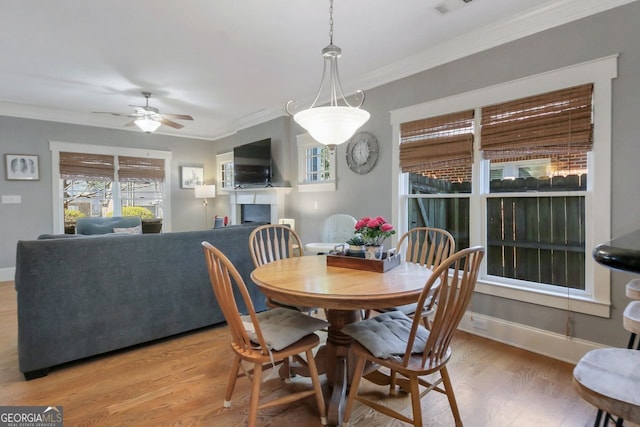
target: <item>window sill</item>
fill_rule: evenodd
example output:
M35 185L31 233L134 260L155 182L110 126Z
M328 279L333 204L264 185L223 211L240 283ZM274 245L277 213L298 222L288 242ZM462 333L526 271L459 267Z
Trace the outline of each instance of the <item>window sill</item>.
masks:
M571 299L567 299L567 293L560 293L541 290L527 289L506 284L492 282L486 279L479 279L476 286L475 291L479 293L535 304L575 312L606 318L610 318L610 301L599 301L589 297L575 295L571 295Z
M298 184L298 192L313 192L332 191L336 191L336 185L334 180L330 182L316 183L302 183Z

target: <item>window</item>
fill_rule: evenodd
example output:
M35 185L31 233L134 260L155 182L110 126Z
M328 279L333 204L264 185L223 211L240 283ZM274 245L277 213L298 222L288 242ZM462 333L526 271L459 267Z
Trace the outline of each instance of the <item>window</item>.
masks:
M139 215L144 218L163 218L164 230L170 230L167 208L170 199L163 189L171 187L167 184L169 174L166 173L171 156L169 152L141 150L56 142L49 142L52 153L52 181L60 196L54 198L54 232L62 232L62 227L72 225L78 217L98 217L114 215Z
M314 141L309 134L298 135L297 141L298 149L298 189L303 192L307 191L331 191L335 190L335 149L331 149L327 146Z
M480 108L482 116L480 150L492 169L501 167L509 176L489 181L489 194L485 200L487 257L486 276L523 281L522 286L537 284L585 290L585 208L586 182L588 174L587 157L592 150L592 83L559 90ZM545 163L549 166L545 168L538 167ZM528 169L523 162L530 163Z
M107 212L112 211L112 186L115 176L115 157L111 155L105 155L90 153L59 152L59 169L60 177L63 181L63 203L65 226L73 225L78 217L106 216Z
M454 237L458 248L469 247L469 216L474 136L474 109L465 111L417 120L401 124L400 165L401 171L409 173L409 182L407 202L407 220L408 228L420 227L424 226L447 229Z
M222 187L218 189L223 192L227 190L234 190L234 179L233 156L233 151L216 155L216 159L218 174L218 182L220 187Z
M482 293L607 317L610 303L609 276L597 268L590 254L590 248L609 239L611 80L616 74L616 57L611 57L392 112L392 123L397 143L393 155L399 166L397 177L399 208L393 219L401 231L421 224L445 228L454 234L457 249L477 245L485 246L487 252L477 290ZM472 135L466 138L472 152L470 166L466 170L460 167L465 162L447 157L448 152L460 151L461 139L457 137L446 142L450 150L440 149L438 140L446 138L441 130L457 126L459 135L467 128ZM434 154L432 164L421 160L419 165L410 165L407 159L418 157L412 133L418 123L422 123L422 146ZM473 112L473 125L459 127L455 115L467 115ZM437 132L427 132L429 121L440 122ZM415 154L407 157L405 145ZM533 102L524 107L521 102Z

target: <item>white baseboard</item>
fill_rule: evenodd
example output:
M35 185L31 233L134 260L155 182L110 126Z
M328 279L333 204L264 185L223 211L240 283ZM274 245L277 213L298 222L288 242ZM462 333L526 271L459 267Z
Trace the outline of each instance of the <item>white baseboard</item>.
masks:
M0 282L7 281L12 281L14 280L15 272L15 267L10 267L6 268L0 268Z
M531 327L476 313L466 312L459 326L460 330L516 347L566 362L576 364L585 353L591 350L605 347L600 344L555 333Z

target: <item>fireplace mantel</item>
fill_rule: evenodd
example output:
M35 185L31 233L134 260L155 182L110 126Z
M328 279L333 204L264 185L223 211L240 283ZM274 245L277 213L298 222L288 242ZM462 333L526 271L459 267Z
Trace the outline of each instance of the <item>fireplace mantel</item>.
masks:
M285 195L287 195L292 191L292 187L267 187L263 188L253 188L226 190L230 196L231 212L232 224L241 224L241 205L248 204L257 204L270 205L270 222L277 225L279 218L285 217Z

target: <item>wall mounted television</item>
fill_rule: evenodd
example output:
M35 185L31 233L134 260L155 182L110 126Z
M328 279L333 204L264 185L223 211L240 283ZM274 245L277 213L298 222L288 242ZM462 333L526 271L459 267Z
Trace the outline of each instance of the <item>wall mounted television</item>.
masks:
M272 186L272 179L271 138L261 140L235 147L233 151L234 184L235 188L243 188L249 186L261 186L268 187Z

